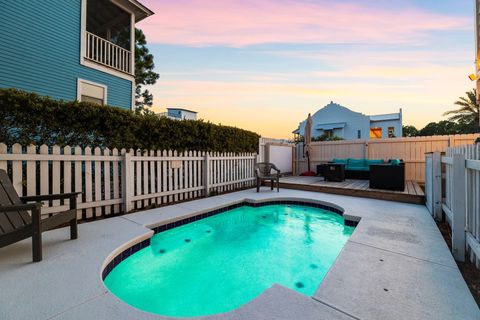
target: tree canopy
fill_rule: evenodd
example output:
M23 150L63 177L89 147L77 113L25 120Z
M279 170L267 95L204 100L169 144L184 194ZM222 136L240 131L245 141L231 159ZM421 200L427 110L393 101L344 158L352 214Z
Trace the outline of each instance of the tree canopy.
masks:
M476 88L466 92L466 97L460 97L454 104L461 107L460 108L453 110L448 111L443 114L445 115L450 115L449 120L461 123L468 125L470 124L479 127L479 114L480 116L479 107L476 97Z
M136 84L135 95L135 107L142 109L145 107L151 107L153 103L153 94L150 93L148 89L142 90L144 85L154 85L159 78L159 74L154 72L154 58L147 47L147 43L145 35L141 29L135 28L135 80Z
M403 137L422 136L442 135L465 134L480 132L479 123L479 106L476 100L476 89L466 92L466 97L460 97L454 104L461 107L457 109L448 111L443 114L446 116L450 116L448 120L444 120L437 122L431 122L421 129L418 129L411 125L405 126L403 128Z

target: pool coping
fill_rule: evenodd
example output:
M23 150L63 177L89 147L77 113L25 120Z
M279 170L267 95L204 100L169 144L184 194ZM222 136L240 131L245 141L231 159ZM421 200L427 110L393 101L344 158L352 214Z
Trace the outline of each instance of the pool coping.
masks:
M334 205L343 211L344 219L360 222L330 269L313 297L304 296L282 286L275 285L250 302L231 312L193 319L401 319L480 319L480 312L433 220L424 206L294 190L282 190L278 192L247 190L173 205L80 225L79 240L65 240L69 230L65 228L44 233L44 261L38 264L31 263L30 241L26 240L0 250L0 283L4 283L11 290L0 290L0 301L9 302L0 306L0 319L82 319L86 318L105 319L179 319L156 315L136 309L121 301L107 290L102 280L102 272L107 264L124 250L150 238L154 234L153 228L214 210L244 202L291 201L304 201ZM26 308L14 303L21 297L31 302ZM68 279L77 278L64 283L60 269ZM442 277L436 281L431 277L438 274ZM381 289L389 287L389 293Z

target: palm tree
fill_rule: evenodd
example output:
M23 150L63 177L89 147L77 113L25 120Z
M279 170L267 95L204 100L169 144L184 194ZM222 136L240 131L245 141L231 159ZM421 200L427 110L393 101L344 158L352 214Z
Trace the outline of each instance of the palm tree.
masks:
M455 110L451 110L444 113L444 115L454 115L449 118L450 121L457 121L461 123L470 124L474 124L478 128L480 121L479 116L480 118L479 104L477 103L476 90L475 88L470 91L466 92L467 97L461 97L453 104L460 106L460 108Z

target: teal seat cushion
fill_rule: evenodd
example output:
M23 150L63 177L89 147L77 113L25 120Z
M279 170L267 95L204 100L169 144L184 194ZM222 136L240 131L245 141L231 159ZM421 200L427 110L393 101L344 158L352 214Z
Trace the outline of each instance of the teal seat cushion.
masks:
M375 164L380 164L384 163L384 161L380 159L366 159L365 162L366 160L366 165L369 166Z
M346 168L346 170L355 171L368 171L370 170L369 166L352 166L348 165L344 168Z
M401 161L398 159L393 159L390 161L391 165L397 166L401 164Z
M365 159L357 159L349 158L348 161L347 166L350 167L364 167L366 166L365 161Z
M335 164L342 164L347 165L347 160L349 159L344 159L334 158L332 162Z

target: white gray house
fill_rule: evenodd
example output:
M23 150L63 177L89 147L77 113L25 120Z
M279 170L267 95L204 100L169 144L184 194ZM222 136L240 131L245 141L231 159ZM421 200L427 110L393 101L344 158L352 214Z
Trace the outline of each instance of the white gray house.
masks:
M336 136L346 140L363 139L381 139L397 137L402 137L402 109L397 113L384 114L378 115L365 115L361 113L353 111L333 102L322 108L312 115L313 124L312 131L312 137L318 137L323 135L330 136ZM293 133L296 135L304 136L306 121L305 119Z
M163 116L174 120L197 120L197 112L194 111L181 108L167 108L167 112L160 113L159 116Z

